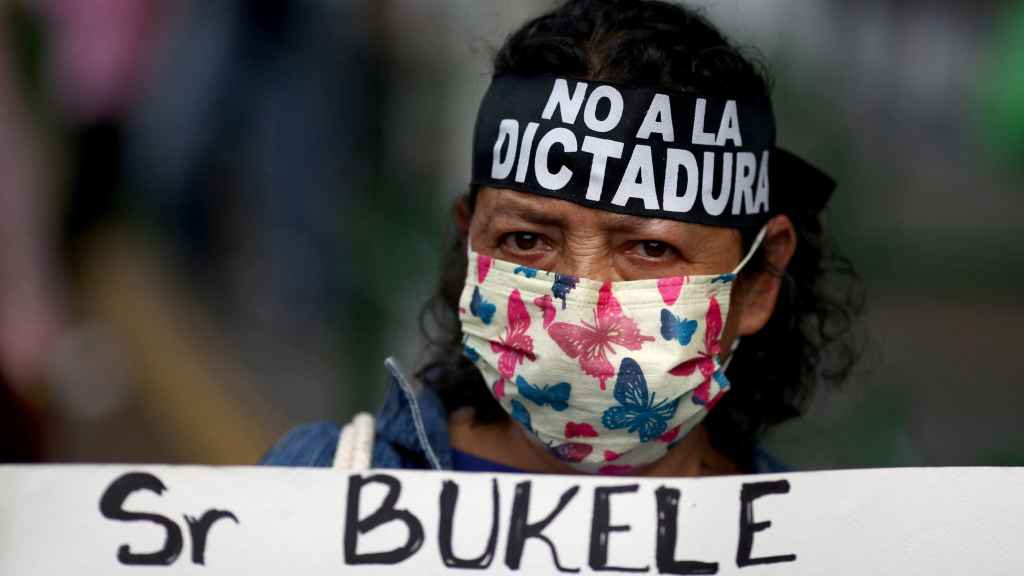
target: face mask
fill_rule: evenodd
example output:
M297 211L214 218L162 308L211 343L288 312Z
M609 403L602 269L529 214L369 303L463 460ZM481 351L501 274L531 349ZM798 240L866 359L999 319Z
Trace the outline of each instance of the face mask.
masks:
M746 257L732 273L715 276L693 276L617 282L600 282L533 269L469 251L469 267L459 311L464 337L464 353L478 368L493 394L510 416L558 458L580 471L622 475L660 458L695 426L730 386L719 361L721 331L728 313L730 294L735 278L756 250L766 233L762 228Z

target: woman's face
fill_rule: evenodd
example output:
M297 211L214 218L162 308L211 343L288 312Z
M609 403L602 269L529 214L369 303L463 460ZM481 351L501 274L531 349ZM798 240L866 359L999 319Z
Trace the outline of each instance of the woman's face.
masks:
M688 275L714 275L732 271L742 258L740 232L735 229L706 226L663 219L646 218L587 208L570 202L504 189L484 188L479 194L469 231L470 244L476 252L539 269L601 281L624 281Z
M624 281L688 275L715 275L731 272L744 257L739 230L663 219L637 217L588 208L566 201L504 189L484 188L479 193L472 217L462 222L473 250L482 254L543 270L600 281ZM743 278L737 284L722 339L722 350L729 350L735 336L751 334L759 330L770 317L778 294L779 279L777 275L762 273ZM764 244L767 256L777 270L784 269L795 247L795 233L787 217L779 215L770 221Z

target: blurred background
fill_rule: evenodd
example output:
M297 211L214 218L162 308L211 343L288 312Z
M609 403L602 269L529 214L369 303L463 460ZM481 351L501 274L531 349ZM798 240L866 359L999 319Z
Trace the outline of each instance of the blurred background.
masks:
M384 389L383 358L393 354L411 368L423 359L417 309L434 289L443 248L450 236L450 204L468 183L472 123L488 78L489 54L514 27L551 5L548 1L402 0L0 0L0 461L253 463L289 427L315 419L344 420L358 410L375 410ZM1024 322L1024 197L1017 191L1024 173L1024 7L1017 3L886 0L692 1L739 44L759 48L773 73L781 143L829 171L842 183L826 216L831 232L859 268L867 290L863 360L844 390L819 394L808 417L774 431L767 446L795 469L917 465L1024 465L1019 331Z

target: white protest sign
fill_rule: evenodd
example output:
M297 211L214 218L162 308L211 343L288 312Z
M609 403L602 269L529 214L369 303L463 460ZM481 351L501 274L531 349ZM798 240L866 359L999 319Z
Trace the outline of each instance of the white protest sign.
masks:
M458 573L546 575L612 573L781 575L947 574L1024 575L1021 539L1024 529L1024 469L910 469L845 471L694 479L659 479L471 474L380 470L352 473L323 469L176 467L171 466L0 466L0 574L26 576L62 574L100 575L177 574L412 575Z

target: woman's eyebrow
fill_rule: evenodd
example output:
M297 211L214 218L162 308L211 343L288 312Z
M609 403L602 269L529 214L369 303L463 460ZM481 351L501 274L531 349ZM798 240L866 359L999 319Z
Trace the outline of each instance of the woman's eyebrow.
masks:
M633 232L640 230L650 225L650 219L631 215L620 214L608 215L608 223L603 227L607 230L614 232L626 233Z
M488 224L496 217L501 216L521 220L536 225L541 226L560 227L564 225L565 221L562 217L530 207L520 205L518 206L504 206L496 207L492 212Z
M639 216L622 214L615 214L610 217L605 227L606 230L619 233L634 233L647 231L654 232L664 232L666 228L675 225L663 221Z

